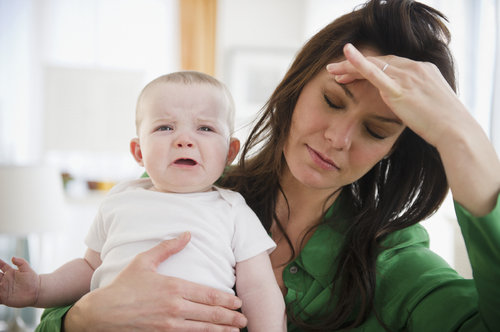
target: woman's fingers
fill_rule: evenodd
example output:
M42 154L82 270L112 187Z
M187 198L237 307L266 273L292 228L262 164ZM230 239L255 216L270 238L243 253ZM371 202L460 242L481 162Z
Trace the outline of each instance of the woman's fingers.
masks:
M353 81L359 79L366 79L366 78L351 61L347 59L342 61L328 64L326 68L328 72L334 76L337 82L345 84L351 83ZM393 62L396 60L389 57L391 56L366 56L362 55L358 50L348 43L344 48L344 51L350 53L349 49L352 47L353 54L356 58L363 57L367 61L372 62L376 66L384 73L389 67L389 62Z
M179 326L179 331L203 332L209 331L212 332L239 332L240 330L239 328L235 328L235 327L212 324L203 323L195 321L184 321L180 327Z
M150 249L136 256L136 258L130 263L137 268L148 268L156 271L159 264L167 259L172 255L182 250L187 244L190 240L190 232L184 232L176 238L170 240L166 240L161 242L157 245Z
M178 318L188 321L193 321L221 325L233 326L242 328L247 325L247 320L244 315L237 311L242 305L242 301L237 297L229 293L206 286L175 278L169 278L170 285L166 289L177 289L176 293L168 292L168 296L175 298L176 297L181 300L174 304Z
M158 264L173 254L183 249L190 239L189 233L185 233L174 239L162 242L149 250L137 255L134 259L117 277L112 284L101 289L101 292L94 292L94 297L87 296L87 300L91 300L102 294L103 291L112 294L105 297L111 308L115 303L110 301L124 290L130 290L130 296L133 300L125 304L123 300L120 300L121 316L120 320L122 324L128 324L126 316L140 316L143 330L150 330L150 325L159 324L164 327L169 326L164 330L173 331L228 331L246 326L246 317L236 310L241 307L241 300L232 294L203 285L172 277L160 275L156 271Z
M381 58L373 57L369 60L351 44L347 44L344 48L344 54L349 63L351 64L361 77L367 80L376 87L378 88L381 93L392 97L396 97L401 94L400 87L390 76L391 72L397 69L395 63L391 66L390 62L382 60Z
M244 328L247 323L246 317L241 313L237 311L229 309L224 306L210 305L202 304L191 301L187 301L183 307L183 312L182 316L184 316L186 321L193 321L225 326L230 326Z
M214 306L219 306L227 308L233 310L241 308L242 303L241 299L231 294L221 291L205 286L194 283L190 283L189 287L186 287L186 291L184 295L183 294L184 298L190 301L207 305ZM190 282L186 282L186 284Z
M66 317L65 323L69 330L83 331L82 327L90 321L94 326L107 326L106 331L142 330L150 331L236 331L246 325L246 318L239 312L226 308L238 303L233 295L173 277L164 276L152 271L137 269L126 269L109 285L89 293L80 299ZM86 308L84 315L80 313L82 308ZM215 306L203 302L221 304ZM98 307L94 303L101 303ZM92 308L99 308L99 310L92 310Z
M172 255L183 249L190 240L190 234L187 232L174 239L163 241L151 249L140 254L134 259L133 263L137 265L135 268L142 266L146 268L152 268L155 272L158 265ZM194 283L185 282L190 284L189 287L185 287L186 293L182 295L187 300L208 305L225 307L233 310L241 307L241 300L237 297L231 294L213 289L205 286Z

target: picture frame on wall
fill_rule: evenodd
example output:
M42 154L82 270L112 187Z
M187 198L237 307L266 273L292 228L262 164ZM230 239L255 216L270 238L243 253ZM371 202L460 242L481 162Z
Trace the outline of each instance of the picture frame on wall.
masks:
M246 138L251 122L256 119L258 113L268 100L272 93L284 76L291 64L297 50L292 48L237 48L229 51L225 68L225 80L234 98L236 109L236 136L241 140Z

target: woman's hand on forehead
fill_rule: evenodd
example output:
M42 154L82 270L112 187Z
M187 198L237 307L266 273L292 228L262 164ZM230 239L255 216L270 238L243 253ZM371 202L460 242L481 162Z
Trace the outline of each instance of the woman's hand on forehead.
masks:
M479 216L490 212L495 205L498 197L500 179L498 175L500 161L491 143L479 124L467 110L435 65L431 63L417 61L392 55L366 57L353 46L349 44L344 47L345 60L327 66L327 70L340 83L348 83L358 79L366 79L378 89L382 99L403 123L437 149L442 159L446 174L454 199L473 214Z
M334 75L337 82L346 84L358 79L366 79L378 89L383 100L391 109L405 124L429 143L435 146L450 127L449 120L461 115L468 116L468 112L455 93L443 77L437 67L430 63L417 61L392 55L365 56L351 44L347 44L344 48L345 60L327 65L327 69L330 74ZM462 111L457 113L457 109Z

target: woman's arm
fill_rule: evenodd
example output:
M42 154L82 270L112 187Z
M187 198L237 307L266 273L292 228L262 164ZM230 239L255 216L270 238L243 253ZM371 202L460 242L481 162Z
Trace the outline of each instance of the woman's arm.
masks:
M236 284L237 294L242 300L242 311L246 316L248 320L248 332L257 331L255 332L266 331L270 332L277 331L286 331L286 323L285 306L282 294L275 278L268 253L264 252L256 256L236 264Z
M330 73L337 75L337 82L346 83L357 78L367 79L379 90L383 100L406 125L430 144L436 147L440 154L454 199L474 215L479 216L486 215L494 208L500 189L500 161L492 145L478 123L473 118L440 73L435 65L394 56L365 57L353 46L349 44L343 49L347 60L327 67ZM385 71L381 71L387 62L389 65Z
M236 311L241 305L241 300L235 296L224 292L175 278L160 275L156 272L157 266L171 255L181 250L188 243L190 238L189 234L185 233L178 238L162 242L153 248L136 256L132 262L122 271L110 285L91 292L83 297L66 313L63 323L65 332L94 331L122 331L129 330L152 331L224 331L237 331L246 325L246 318L240 313ZM49 331L48 329L38 328L39 332Z

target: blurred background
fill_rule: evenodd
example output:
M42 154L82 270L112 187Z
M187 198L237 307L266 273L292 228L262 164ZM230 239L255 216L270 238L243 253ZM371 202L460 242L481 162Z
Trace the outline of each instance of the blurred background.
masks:
M36 234L27 234L26 246L30 253L30 260L38 272L49 272L65 262L84 253L83 239L105 192L116 182L139 177L143 171L129 154L129 141L135 135L134 116L136 98L144 85L157 76L182 69L200 70L216 76L227 84L232 92L237 106L237 136L244 142L249 124L288 68L294 55L303 43L326 24L364 2L359 0L11 0L0 0L0 165L17 166L44 164L59 170L64 186L64 205L57 217L64 220L56 229ZM452 38L451 46L458 66L459 95L500 151L500 111L497 96L499 74L497 44L498 0L427 0L423 2L440 10L448 17ZM465 277L471 277L470 268L454 217L450 199L436 215L423 223L431 234L431 246ZM0 231L0 258L8 261L15 251L17 235ZM30 325L34 325L40 314L39 310L23 309L23 319ZM0 321L7 321L13 314L12 310L0 304Z

